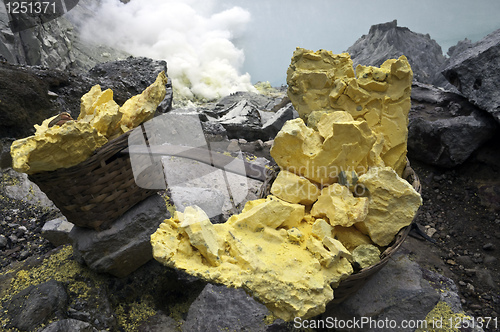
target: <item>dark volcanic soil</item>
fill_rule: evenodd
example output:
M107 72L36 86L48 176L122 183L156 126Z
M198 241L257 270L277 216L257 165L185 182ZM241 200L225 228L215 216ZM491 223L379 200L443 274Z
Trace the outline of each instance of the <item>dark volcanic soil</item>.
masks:
M433 238L438 242L434 244L409 237L405 244L406 248L410 249L417 261L423 266L452 278L459 288L464 310L476 317L498 317L500 313L500 213L499 209L500 187L500 148L496 143L500 140L498 136L477 152L465 163L460 167L450 170L435 168L416 161L411 162L421 181L424 203L416 220L430 234L435 231ZM491 208L496 205L497 211Z

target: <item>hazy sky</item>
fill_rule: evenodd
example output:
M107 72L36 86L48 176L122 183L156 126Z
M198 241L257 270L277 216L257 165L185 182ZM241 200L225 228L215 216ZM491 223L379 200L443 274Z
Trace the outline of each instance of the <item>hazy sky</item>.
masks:
M235 41L236 46L242 47L245 52L245 61L242 70L250 73L254 83L258 81L269 81L275 85L285 83L286 69L289 64L293 51L297 46L315 50L326 49L338 53L343 52L364 34L367 34L371 25L388 22L397 19L399 26L407 27L412 31L425 34L427 33L440 44L445 55L449 47L466 38L476 41L500 27L500 0L492 0L341 0L222 0L218 2L219 8L224 9L235 6L240 6L250 12L251 18L242 37Z
M100 0L94 16L83 20L82 36L93 42L102 43L122 49L134 55L166 60L168 64L168 75L172 80L177 93L188 98L197 97L207 99L215 99L233 92L254 89L252 82L269 81L275 87L286 83L286 72L295 47L301 47L314 50L324 49L339 53L344 51L363 35L368 33L372 25L397 20L398 25L419 33L428 34L440 44L444 53L459 41L468 38L475 42L500 27L500 0L299 0L131 0L127 5L117 0Z

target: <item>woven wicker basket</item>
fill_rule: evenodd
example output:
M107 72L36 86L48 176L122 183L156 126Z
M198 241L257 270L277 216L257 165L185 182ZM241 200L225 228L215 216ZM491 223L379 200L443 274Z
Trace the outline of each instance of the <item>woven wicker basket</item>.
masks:
M135 183L129 155L120 152L128 146L128 137L131 132L127 132L98 149L87 159L78 165L49 172L42 172L29 175L29 179L38 185L43 192L51 199L69 221L77 226L101 230L109 228L114 221L134 205L157 192L156 190L148 190L138 187Z
M340 303L356 292L358 290L374 275L386 265L389 259L399 248L403 243L410 231L411 225L401 229L396 236L394 240L381 254L380 261L376 264L363 269L351 275L340 283L338 287L334 291L334 299L329 303ZM417 192L421 193L421 185L418 176L411 167L408 160L403 174L403 178L412 185ZM267 178L260 191L260 197L266 197L270 192L271 187L280 169L276 166L268 169Z

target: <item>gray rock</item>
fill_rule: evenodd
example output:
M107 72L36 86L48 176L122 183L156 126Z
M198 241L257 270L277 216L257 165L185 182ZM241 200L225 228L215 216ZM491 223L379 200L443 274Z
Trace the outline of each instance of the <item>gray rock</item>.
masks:
M219 123L215 122L202 122L201 124L207 143L218 142L224 142L228 140L228 137L227 132L223 126Z
M103 90L110 88L113 90L113 99L120 105L133 96L142 93L142 91L155 81L158 74L163 70L167 75L167 63L162 60L155 60L143 57L129 57L122 60L109 61L104 63L98 64L89 70L87 74L81 75L87 80L93 84L91 85L99 84ZM173 94L171 82L169 79L166 87L167 91L166 97L157 108L156 114L165 113L171 110Z
M263 134L261 137L264 141L265 140L273 139L281 129L286 122L286 121L291 120L297 117L294 108L291 103L290 103L278 110L276 113L272 113L272 116L264 123L262 128Z
M266 326L264 322L265 316L270 314L266 307L262 304L258 303L241 289L232 289L222 286L208 284L198 297L191 305L185 322L182 327L182 330L187 332L196 331L223 331L227 330L236 331L266 331Z
M177 211L183 212L187 206L197 205L206 212L213 224L222 222L223 207L225 200L225 196L221 191L210 188L203 188L187 187L175 186L170 188L171 199L173 201Z
M57 209L51 200L41 191L37 185L29 180L27 174L23 173L19 173L10 168L2 170L2 177L7 180L8 185L4 187L0 187L0 191L6 196L12 199L23 201L29 204L51 209Z
M345 301L339 304L329 304L326 311L320 318L330 317L345 321L354 317L358 319L364 318L377 322L393 321L398 326L403 320L416 322L425 319L438 302L442 301L449 305L452 311L456 313L463 313L457 288L452 280L436 273L423 269L416 263L410 260L406 254L400 252L391 257L386 266L378 272L360 289ZM380 329L367 324L360 328L364 331L376 331ZM414 329L394 329L400 331L411 331Z
M8 168L12 166L12 158L10 154L10 147L14 139L10 138L0 138L0 170Z
M6 237L2 234L0 234L0 249L2 249L6 247L8 243L8 241Z
M62 107L56 103L49 97L48 93L50 85L56 85L63 81L68 75L58 71L51 71L47 69L36 69L11 65L0 62L0 137L15 138L20 138L34 134L33 124L39 124L45 119L62 111Z
M52 243L55 247L65 244L71 244L71 239L69 235L74 226L72 223L68 222L64 216L59 218L53 219L46 222L42 228L41 233L42 237L43 237Z
M475 151L493 136L498 126L491 116L469 102L463 97L452 92L439 89L429 85L415 83L412 87L412 107L409 118L408 148L410 157L418 159L426 163L443 167L454 167L461 164Z
M225 115L238 103L242 100L245 100L258 110L266 111L270 111L275 105L274 98L269 97L261 94L250 92L237 92L228 96L221 98L215 105L212 110L205 110L206 114L212 117L219 118Z
M69 332L67 331L76 332L98 332L98 330L93 327L90 323L78 320L72 319L65 319L58 321L50 324L39 332Z
M92 269L99 272L105 272L121 278L126 276L147 262L152 258L152 251L150 243L150 235L155 232L162 221L170 217L164 199L156 194L137 204L116 220L109 229L100 232L75 226L70 233L73 244L74 254L82 261Z
M479 107L489 112L496 120L500 122L500 29L490 34L478 42L468 47L462 47L460 52L454 52L449 61L448 65L442 72L445 77L465 96Z
M242 100L233 105L226 110L226 114L217 120L226 130L229 138L243 138L249 140L260 138L262 123L260 112L253 104L243 98Z
M364 35L355 42L347 51L351 56L355 67L359 64L364 65L379 66L388 59L396 59L403 55L407 57L414 74L414 80L424 83L431 83L434 79L438 69L445 61L441 48L428 34L415 33L404 27L398 27L396 19L394 21L371 26L368 35Z
M45 322L51 317L63 318L66 305L67 305L68 297L65 289L63 283L53 280L51 280L35 286L31 285L14 296L8 305L8 314L11 318L10 323L11 327L15 327L23 331L32 331L37 326Z
M172 317L168 316L161 312L158 312L157 314L151 317L145 322L141 324L138 328L138 332L179 332L178 324Z
M172 193L172 199L175 205L184 206L190 202L204 204L211 199L216 203L206 211L210 218L215 217L221 214L224 221L231 215L240 211L246 202L257 198L260 189L262 185L261 181L252 179L245 176L229 172L225 172L210 165L193 160L187 159L166 157L162 159L165 176L168 186ZM268 161L263 158L260 158L248 161L262 165ZM182 192L188 193L189 192L198 192L195 196L183 195ZM222 199L223 204L219 210L219 205ZM176 194L177 190L180 195ZM187 192L187 188L191 188Z

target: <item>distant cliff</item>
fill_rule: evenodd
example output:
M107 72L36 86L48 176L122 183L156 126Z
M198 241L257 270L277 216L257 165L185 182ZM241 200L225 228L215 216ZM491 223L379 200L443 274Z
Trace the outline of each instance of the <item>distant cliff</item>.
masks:
M104 45L94 45L79 39L78 22L93 14L92 9L97 5L97 0L80 0L73 3L78 3L64 15L56 18L23 14L9 14L5 6L0 3L0 60L13 64L38 65L54 69L78 69L87 70L99 63L125 57L128 55L123 52L112 49Z
M397 20L390 22L371 26L368 34L361 37L347 50L353 60L355 66L359 64L366 65L380 66L385 60L392 58L397 58L404 54L408 59L414 73L414 80L421 82L443 86L451 87L444 78L440 72L440 70L446 59L439 44L427 34L422 34L413 32L407 28L397 26Z

